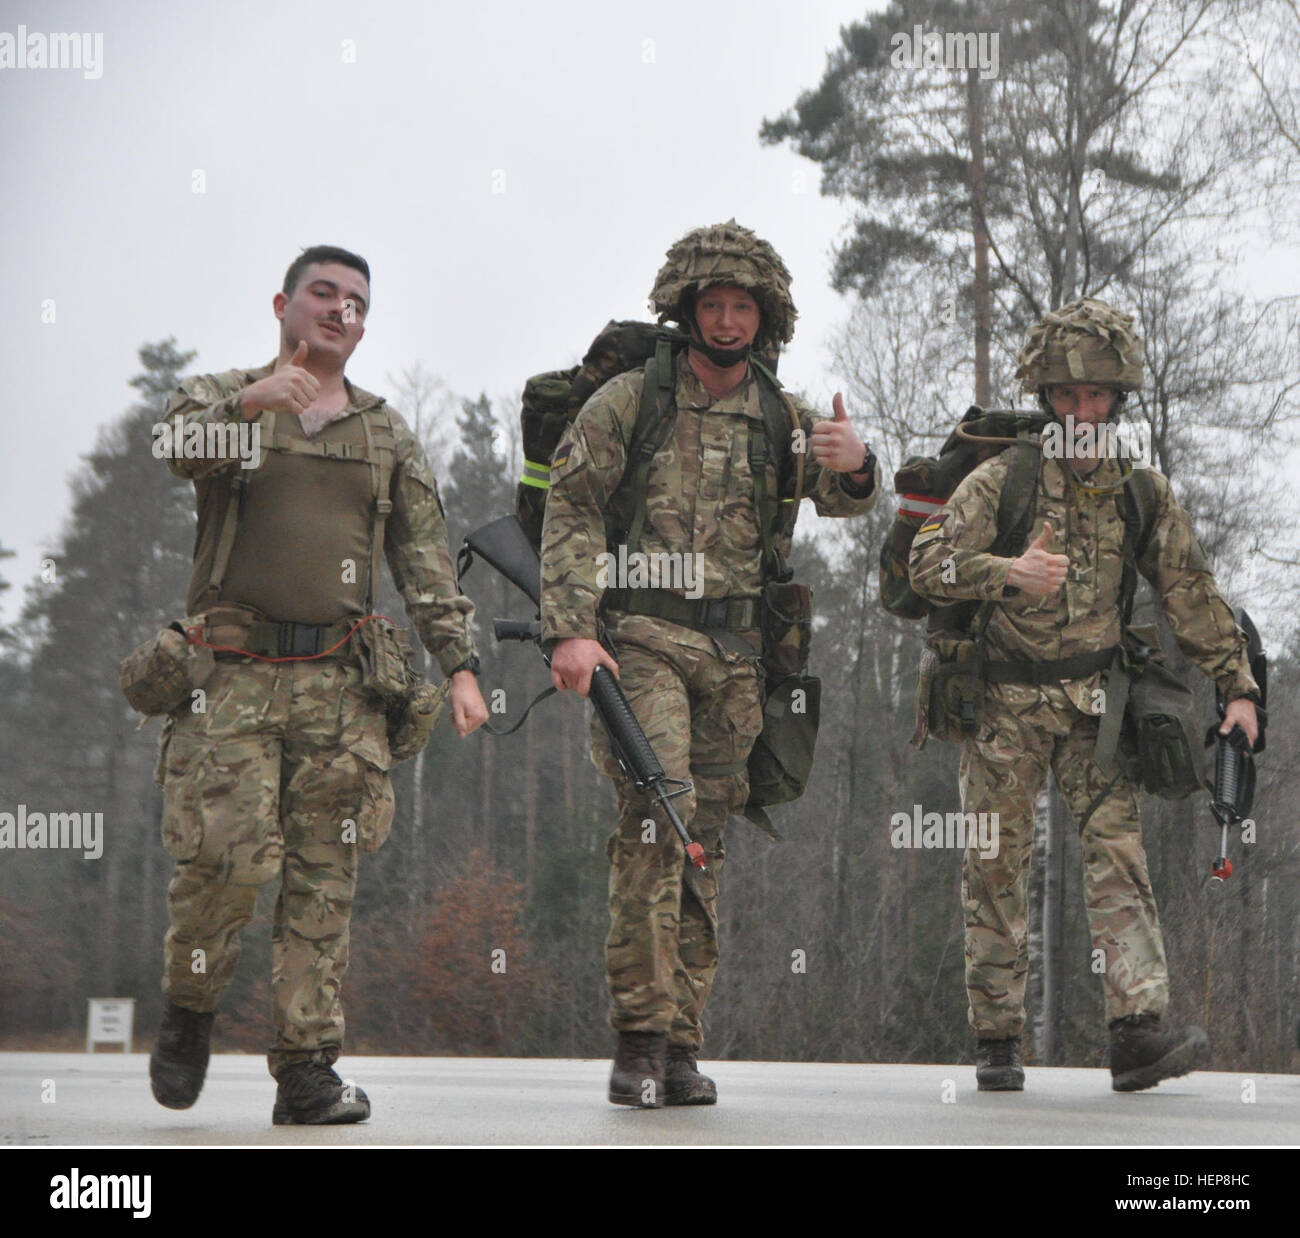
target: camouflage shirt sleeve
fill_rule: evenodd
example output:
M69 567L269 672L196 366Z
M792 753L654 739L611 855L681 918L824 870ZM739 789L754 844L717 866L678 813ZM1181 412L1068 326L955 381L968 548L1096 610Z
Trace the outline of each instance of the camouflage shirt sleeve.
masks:
M1231 609L1213 579L1210 562L1193 530L1189 518L1176 499L1166 477L1151 469L1156 499L1151 537L1137 565L1160 597L1172 631L1182 652L1213 680L1228 701L1246 696L1258 703L1261 695L1249 668L1246 637L1235 622Z
M913 541L909 561L909 574L914 591L937 606L964 600L999 601L1015 592L1005 582L1013 559L988 552L996 538L999 501L1008 465L1001 455L978 466L964 478L946 504L922 524Z
M818 514L822 516L843 517L864 514L874 507L880 490L881 474L879 460L874 461L873 475L865 486L860 487L852 481L849 475L823 469L813 456L811 446L813 425L818 421L827 419L801 398L786 393L798 413L805 448L804 455L803 494L811 500Z
M396 586L402 596L408 616L420 640L446 674L477 653L470 628L474 612L473 602L459 591L449 549L447 527L434 476L420 444L403 418L390 408L395 440L395 466L390 489L393 507L385 528L385 555Z
M261 370L247 371L236 370L214 375L192 376L183 380L169 402L162 419L171 435L177 415L182 416L184 429L194 424L240 425L244 420L240 397L244 388L272 371L269 364ZM168 456L168 465L172 473L181 478L198 479L239 467L240 461L236 453L230 458ZM159 440L155 438L155 451L159 451Z
M606 383L587 401L553 454L541 544L542 579L541 610L543 646L548 649L561 638L598 638L597 610L604 590L597 583L600 556L605 550L605 509L625 470L628 440L636 420L643 372L633 370Z

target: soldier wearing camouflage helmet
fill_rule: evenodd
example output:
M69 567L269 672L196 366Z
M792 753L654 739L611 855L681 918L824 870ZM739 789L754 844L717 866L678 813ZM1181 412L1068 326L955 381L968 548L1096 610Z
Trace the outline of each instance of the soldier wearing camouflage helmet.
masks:
M1120 604L1126 541L1119 492L1139 479L1152 495L1135 552L1135 568L1151 583L1182 651L1213 679L1229 703L1222 731L1238 724L1255 741L1259 690L1248 668L1245 638L1213 579L1211 566L1167 480L1153 469L1142 479L1114 449L1117 440L1105 432L1143 380L1143 351L1131 317L1098 300L1082 299L1047 315L1027 333L1016 377L1063 426L1064 434L1043 436L1044 450L1032 502L1032 538L1023 553L1008 558L989 553L998 531L998 506L1017 448L1012 448L972 470L944 507L923 524L912 545L910 572L913 589L940 606L971 599L991 603L984 652L999 668L987 674L984 708L963 748L959 774L964 812L997 814L999 845L995 857L966 851L963 886L969 1019L977 1040L977 1080L981 1090L1022 1090L1025 1076L1019 1059L1027 964L1026 889L1035 800L1049 766L1081 832L1085 897L1093 948L1105 960L1101 975L1111 1046L1112 1087L1120 1091L1139 1090L1193 1069L1208 1056L1208 1040L1199 1028L1171 1029L1161 1023L1169 999L1166 960L1141 837L1136 789L1121 766L1099 763L1097 747L1105 712L1105 674L1121 636ZM1049 440L1067 450L1047 451Z
M216 654L200 700L189 698L167 718L158 766L164 788L163 841L176 866L168 891L169 928L164 945L164 1016L149 1071L155 1099L171 1109L193 1106L205 1079L214 1011L232 976L261 885L279 881L272 931L272 1008L275 1036L267 1061L277 1085L274 1124L347 1123L369 1117L368 1097L333 1071L345 1032L340 993L348 962L349 927L360 852L376 850L388 836L394 812L387 714L364 684L356 634L373 604L385 555L413 625L449 679L454 724L463 737L486 721L470 624L474 607L456 586L437 486L419 443L399 413L344 378L345 365L364 333L370 297L369 268L361 257L333 246L315 246L294 259L272 304L279 326L278 357L265 367L186 378L164 417L216 444L225 428L249 428L258 447L247 470L239 456L171 454L171 471L193 480L199 512L186 630Z
M624 474L647 373L635 369L606 383L589 399L554 453L542 541L542 623L556 687L587 694L595 665L614 671L668 776L694 782L693 792L676 801L684 821L707 855L707 873L685 865L682 842L619 771L602 725L592 719L592 759L616 784L620 819L608 844L611 920L606 952L611 1024L619 1038L609 1089L610 1102L643 1107L715 1103L716 1087L698 1071L702 1014L718 967L718 878L724 860L723 823L748 800L747 757L762 727L758 600L766 579L751 458L752 425L764 425L759 374L750 352L771 354L794 335L789 271L770 245L734 221L692 231L670 249L650 297L659 319L679 323L691 342L674 360L664 388L671 389L672 425L646 476L641 552L699 565L697 581L673 580L659 588L607 587L598 565L607 548L605 511ZM783 395L783 426L802 451L802 491L824 516L850 516L870 511L878 490L878 465L849 422L837 393L834 420L822 420L804 401ZM793 500L793 459L783 474L770 456L760 482ZM603 626L620 654L616 664L596 640ZM789 553L789 529L781 530L779 554Z

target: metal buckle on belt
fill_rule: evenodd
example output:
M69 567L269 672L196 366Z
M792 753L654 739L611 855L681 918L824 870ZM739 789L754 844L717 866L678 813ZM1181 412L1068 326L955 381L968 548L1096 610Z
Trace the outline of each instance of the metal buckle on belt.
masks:
M278 648L280 656L313 656L320 651L320 638L322 629L318 626L287 622L280 625Z
M727 624L729 606L726 599L709 599L698 604L699 608L698 612L700 625L707 628L725 628Z

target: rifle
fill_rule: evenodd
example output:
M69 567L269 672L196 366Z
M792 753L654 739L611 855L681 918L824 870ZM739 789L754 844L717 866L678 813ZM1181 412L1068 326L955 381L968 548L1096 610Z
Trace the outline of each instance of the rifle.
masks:
M1213 881L1222 883L1232 874L1233 866L1227 855L1228 829L1246 819L1253 803L1256 775L1253 754L1263 752L1265 745L1267 682L1267 660L1258 631L1245 610L1239 608L1234 616L1247 638L1247 655L1252 675L1260 688L1261 700L1256 709L1258 721L1258 737L1253 746L1240 726L1235 725L1227 735L1219 734L1218 725L1212 724L1207 731L1206 746L1216 745L1214 781L1211 810L1221 829L1220 853L1212 865ZM1220 725L1225 715L1227 704L1221 692L1216 692L1216 704Z
M604 666L594 668L588 695L609 735L617 763L639 792L649 791L681 839L687 855L698 870L708 871L703 846L692 840L671 800L692 790L693 782L668 777L638 722L616 677ZM458 556L457 571L460 580L478 555L529 598L538 611L538 618L531 621L493 619L494 639L528 641L541 645L540 600L541 576L540 557L514 514L500 518L467 535ZM533 700L517 723L505 731L487 728L494 735L507 735L518 729L534 706L557 690L552 686ZM601 644L617 661L617 653L607 637L601 636ZM549 668L551 659L542 653Z

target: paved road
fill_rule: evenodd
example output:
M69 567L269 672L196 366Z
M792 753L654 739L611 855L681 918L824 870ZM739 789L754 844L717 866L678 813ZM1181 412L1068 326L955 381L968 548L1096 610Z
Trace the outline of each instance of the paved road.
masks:
M374 1115L367 1124L325 1128L273 1127L269 1119L275 1090L261 1057L214 1055L205 1090L193 1109L178 1113L157 1107L149 1092L146 1055L0 1053L0 1144L45 1146L186 1145L935 1145L1300 1145L1300 1075L1199 1073L1139 1094L1114 1094L1105 1070L1030 1068L1024 1094L979 1094L971 1066L717 1062L706 1066L719 1085L721 1103L715 1107L644 1111L615 1108L604 1101L608 1062L553 1059L351 1057L342 1060L340 1074L367 1089Z

